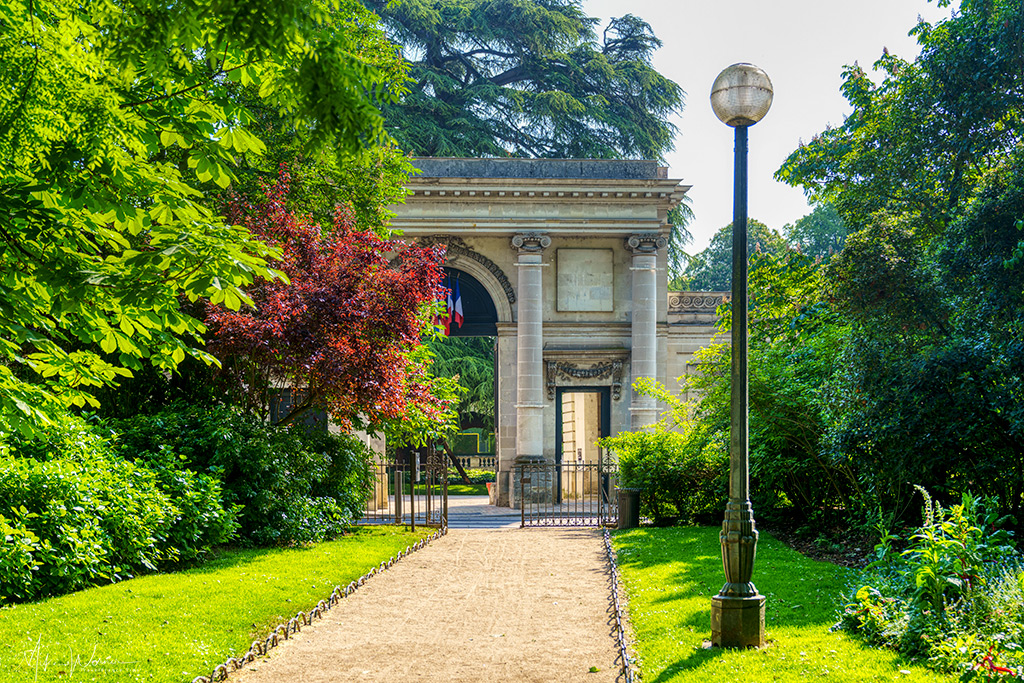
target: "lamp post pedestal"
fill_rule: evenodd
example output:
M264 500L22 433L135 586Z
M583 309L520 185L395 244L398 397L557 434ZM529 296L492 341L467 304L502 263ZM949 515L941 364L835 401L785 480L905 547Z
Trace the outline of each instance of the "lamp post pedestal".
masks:
M739 648L760 647L765 643L765 597L760 595L745 597L726 597L718 594L712 598L711 624L712 632L712 644L717 647Z
M711 620L712 630L712 645L720 647L762 647L765 639L765 597L759 594L751 580L756 551L757 533L750 503L733 499L728 503L720 537L724 571L727 581L718 595L712 598Z

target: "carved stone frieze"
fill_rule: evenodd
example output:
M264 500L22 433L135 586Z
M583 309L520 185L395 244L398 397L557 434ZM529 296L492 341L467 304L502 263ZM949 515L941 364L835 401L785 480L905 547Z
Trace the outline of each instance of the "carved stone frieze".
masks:
M541 252L551 244L551 238L543 233L532 232L528 233L518 233L511 238L511 248L521 253L537 253Z
M655 254L658 250L667 247L667 239L658 233L638 233L631 236L625 240L625 249L636 254Z
M568 361L550 360L545 360L546 380L549 400L554 400L559 380L610 380L612 396L613 400L620 400L622 392L622 377L625 364L623 360L616 359L605 362L601 362L584 367Z
M669 292L668 299L668 314L698 313L714 313L718 307L728 300L728 295L721 292Z
M494 276L502 288L510 304L515 304L516 300L515 290L508 278L499 266L485 256L473 250L459 237L448 235L435 235L421 238L418 242L425 247L435 244L443 244L447 246L446 255L446 260L450 260L453 256L457 256L474 260L481 265Z

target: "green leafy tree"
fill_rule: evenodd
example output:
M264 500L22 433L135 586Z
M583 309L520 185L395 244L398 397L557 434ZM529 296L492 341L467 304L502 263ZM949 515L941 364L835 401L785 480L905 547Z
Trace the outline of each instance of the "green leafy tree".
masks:
M824 260L828 260L842 249L849 230L838 213L830 204L819 204L814 207L811 213L784 227L783 233L788 243L800 250L803 254Z
M915 215L915 231L933 235L954 216L989 169L1010 157L1024 135L1024 47L1019 36L1024 35L1024 17L1019 0L963 0L956 15L932 25L922 21L913 30L921 47L921 55L911 63L886 52L874 65L886 75L880 84L872 82L858 64L845 68L842 92L854 110L840 127L826 129L793 153L776 174L777 179L804 187L814 201L831 202L849 226L858 226L878 210Z
M668 265L669 271L669 290L682 289L676 285L682 285L684 281L682 277L690 257L684 249L693 242L693 235L688 228L694 217L690 198L687 194L679 204L671 209L668 214L668 221L671 226L667 250Z
M208 205L209 191L230 184L241 161L265 152L264 130L240 94L244 90L302 136L307 147L352 153L386 139L378 104L397 96L403 87L403 67L376 26L376 19L355 1L290 0L241 4L74 2L63 0L2 0L0 8L0 194L0 408L14 427L28 433L70 404L96 405L90 390L125 377L147 360L163 370L172 370L188 356L212 363L212 358L198 349L205 328L180 303L203 298L235 308L250 302L243 289L257 277L280 277L265 264L275 253L240 228L226 224Z
M730 289L732 278L732 223L717 231L706 249L690 258L679 282L686 286L682 288L698 291L726 291ZM778 233L755 219L748 219L748 258L759 252L776 254L785 249L785 241Z
M401 45L413 79L408 93L398 102L384 105L388 128L403 149L420 156L515 156L577 158L636 157L658 159L671 149L675 128L667 118L681 109L683 94L679 86L653 69L650 56L661 44L647 23L631 14L612 20L599 39L595 31L596 20L584 14L581 0L407 0L400 3L372 0L367 4L382 16L389 34Z
M494 343L492 338L462 337L440 337L428 343L434 355L432 371L435 375L454 378L463 389L457 409L464 427L477 426L493 431L495 418L494 413L495 380L494 373Z
M857 66L846 69L844 91L854 110L842 127L826 130L795 152L776 175L804 187L813 199L831 202L852 231L839 255L829 264L830 297L853 328L829 387L831 414L822 447L829 456L851 460L869 506L877 505L887 514L905 514L912 491L908 483L922 483L948 501L966 490L998 496L1001 504L1020 520L1024 458L1020 401L1022 306L1017 222L1024 213L1021 190L1024 99L1024 14L1019 1L964 1L954 16L933 25L922 22L915 29L922 55L910 63L885 53L878 63L886 78L874 85Z

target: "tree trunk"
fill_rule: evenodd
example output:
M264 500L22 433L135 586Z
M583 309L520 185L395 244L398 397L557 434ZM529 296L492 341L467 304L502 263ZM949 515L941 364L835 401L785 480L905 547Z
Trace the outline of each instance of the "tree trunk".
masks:
M454 455L448 443L443 441L443 448L445 452L458 471L464 483L470 486L472 483L461 464Z

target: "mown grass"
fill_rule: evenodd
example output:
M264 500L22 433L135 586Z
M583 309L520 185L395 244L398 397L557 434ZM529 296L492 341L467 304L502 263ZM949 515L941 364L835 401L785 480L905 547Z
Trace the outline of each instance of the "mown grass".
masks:
M343 586L428 533L411 533L399 528L360 528L340 539L306 548L226 551L199 567L176 573L148 576L29 604L0 608L0 679L8 683L27 681L89 681L117 683L128 681L181 682L209 672L227 657L244 653L253 639L265 637L272 627L314 606L338 585Z
M822 679L832 681L955 681L912 663L892 651L872 648L844 633L829 631L837 616L837 599L846 585L850 571L828 563L813 561L790 549L766 533L760 534L754 580L760 592L767 597L766 628L769 645L759 650L726 650L704 647L710 636L710 601L724 583L719 541L719 528L693 528L637 529L615 534L614 543L628 600L636 651L644 683L734 680L753 682Z

